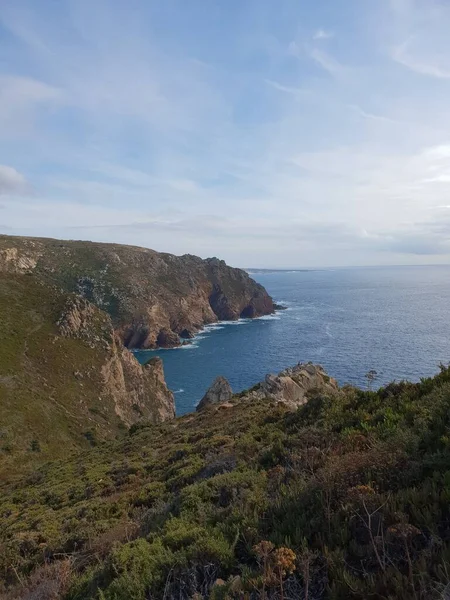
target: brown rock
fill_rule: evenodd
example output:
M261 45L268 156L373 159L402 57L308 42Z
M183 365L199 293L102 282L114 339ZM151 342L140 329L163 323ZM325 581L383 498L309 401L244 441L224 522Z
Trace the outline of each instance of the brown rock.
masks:
M158 347L165 348L175 347L180 345L180 339L178 334L173 331L169 329L163 328L158 334L156 342Z
M159 423L175 417L175 405L174 396L165 383L162 360L156 357L150 360L145 366L141 366L130 351L122 346L121 341L117 340L110 360L104 365L102 372L104 383L104 390L103 394L113 399L116 413L125 424L129 426L140 420L144 420Z
M162 422L175 416L174 396L165 384L162 361L155 357L142 367L131 352L123 346L121 341L115 333L109 316L82 297L72 295L66 303L63 313L57 323L61 336L81 339L91 347L107 353L107 358L101 370L101 377L103 384L101 395L105 402L113 401L115 414L128 426L142 419L154 422ZM74 375L79 379L84 376L78 371Z

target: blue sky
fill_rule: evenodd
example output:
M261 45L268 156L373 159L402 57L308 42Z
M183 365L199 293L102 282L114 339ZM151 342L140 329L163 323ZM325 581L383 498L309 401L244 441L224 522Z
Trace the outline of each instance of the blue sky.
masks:
M450 3L446 0L188 0L0 0L0 233L131 243L169 252L220 256L234 265L272 267L450 263Z

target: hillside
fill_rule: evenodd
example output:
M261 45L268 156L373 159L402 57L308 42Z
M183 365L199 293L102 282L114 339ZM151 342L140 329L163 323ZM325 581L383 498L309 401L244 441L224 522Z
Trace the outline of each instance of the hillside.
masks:
M192 414L158 425L135 425L123 440L101 444L72 459L46 465L19 482L1 487L0 572L5 588L3 599L62 598L68 600L227 599L375 599L430 600L444 598L450 582L448 563L450 556L450 368L417 384L393 383L377 392L337 387L321 370L301 366L268 378L260 386ZM284 390L296 390L290 380L306 389L282 402Z
M115 437L140 419L157 423L175 416L174 396L166 387L161 360L155 359L142 368L127 347L177 346L181 336L189 338L205 324L222 319L236 319L242 316L253 317L273 311L273 303L266 291L243 272L215 259L203 260L193 256L176 257L141 248L111 244L0 236L0 313L3 319L0 334L0 478L9 478L48 459L68 456L72 451Z
M142 368L130 352L116 338L109 316L84 299L42 283L32 275L0 273L0 313L2 317L0 332L0 479L48 459L66 456L75 449L93 445L104 439L112 438L140 419L158 422L174 416L174 402L172 393L166 388L160 360Z
M135 348L169 347L179 345L181 337L189 338L206 324L222 320L234 320L240 317L256 317L274 312L274 305L264 288L251 279L245 271L227 266L223 261L213 258L204 260L190 255L179 257L143 248L113 244L4 236L0 236L0 272L13 273L32 273L38 280L81 295L111 316L115 330L126 347Z

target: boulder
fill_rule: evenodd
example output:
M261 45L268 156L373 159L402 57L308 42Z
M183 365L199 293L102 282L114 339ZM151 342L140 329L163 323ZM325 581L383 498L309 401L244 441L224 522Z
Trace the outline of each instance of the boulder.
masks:
M214 404L222 403L226 402L232 398L233 394L231 387L227 379L219 375L215 380L206 393L200 401L198 405L196 411L201 410L207 406Z

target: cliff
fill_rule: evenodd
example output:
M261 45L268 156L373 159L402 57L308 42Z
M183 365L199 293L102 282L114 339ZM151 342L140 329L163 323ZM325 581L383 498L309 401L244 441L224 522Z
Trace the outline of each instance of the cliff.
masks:
M180 344L180 337L189 338L206 324L222 320L235 320L241 317L253 318L274 312L273 301L263 287L250 278L245 271L227 266L224 261L214 258L203 260L190 254L179 257L143 248L113 244L16 237L0 236L0 272L32 275L40 281L57 286L65 291L79 294L110 315L115 331L125 346L132 348L172 347Z
M117 337L110 316L86 299L48 285L28 272L31 263L22 256L19 271L24 266L24 273L0 273L0 311L2 318L0 333L0 479L55 457L63 457L77 449L94 445L105 439L112 439L123 430L138 421L161 422L174 417L175 412L173 395L166 387L161 361L155 359L143 368ZM16 261L17 255L12 252L7 254Z
M113 401L115 413L125 425L129 426L141 419L157 423L175 417L175 409L173 393L168 390L164 378L162 359L155 357L142 367L130 351L124 347L115 333L109 316L82 297L70 296L57 323L61 336L84 341L91 348L104 353L104 360L100 370L101 378L100 398ZM83 372L77 371L77 379L84 378Z

